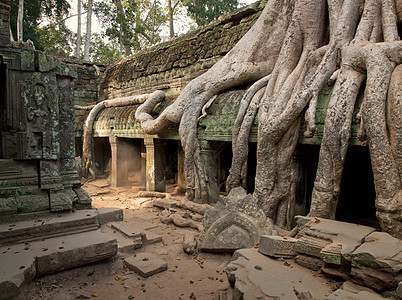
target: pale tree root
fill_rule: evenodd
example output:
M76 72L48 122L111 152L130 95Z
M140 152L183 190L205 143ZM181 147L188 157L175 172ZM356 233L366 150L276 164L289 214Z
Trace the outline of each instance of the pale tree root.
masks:
M86 174L90 173L94 180L96 176L93 165L92 146L92 136L93 126L96 119L98 115L104 108L113 107L125 106L144 103L148 97L151 97L155 94L159 93L159 90L157 92L150 94L139 95L113 99L105 100L101 102L94 106L83 107L78 105L76 108L77 109L91 110L86 120L84 125L83 142L83 158L85 162L85 172Z
M249 134L254 120L262 97L265 90L265 87L269 80L270 74L269 76L264 77L252 85L247 91L241 100L238 114L233 128L232 139L233 156L232 160L232 164L229 175L226 182L226 189L229 193L231 189L240 185L240 181L245 179L247 165Z
M357 75L363 70L367 70L367 81L364 100L361 111L364 130L369 146L376 190L376 198L377 216L384 231L386 231L395 236L400 236L401 222L401 186L400 173L392 152L392 147L388 138L386 122L386 102L388 89L392 73L396 65L402 63L402 41L380 43L360 42L344 48L343 57L345 64L344 69L352 68L360 71L354 71L355 75L345 77L341 83L345 88L345 93L356 94L358 76L364 78L365 74ZM339 112L330 122L326 123L326 130L324 137L313 195L310 216L328 217L333 218L336 210L336 204L343 167L343 162L346 152L350 129L350 120L346 123ZM336 104L338 108L346 106L341 93ZM320 182L328 169L333 173L327 176ZM335 134L338 128L342 127L340 135ZM333 188L323 192L322 187L331 187ZM334 124L329 124L334 121L338 121ZM339 127L339 121L343 121ZM350 100L350 96L345 98Z
M244 85L257 80L271 73L276 60L276 56L279 52L289 20L290 13L293 9L293 1L272 0L268 2L260 17L254 25L227 55L204 74L190 82L172 105L165 109L157 119L153 120L147 116L145 121L150 125L143 132L156 132L164 129L169 122L180 123L179 132L185 154L185 161L184 166L187 185L187 199L207 202L205 198L208 193L206 181L207 180L201 160L197 135L197 121L203 107L207 101L219 93L235 86ZM270 48L270 55L266 55L266 47ZM157 130L153 130L152 126L158 126ZM266 20L275 20L275 22L266 22Z
M336 210L338 197L340 192L340 185L346 152L350 136L350 131L355 104L359 90L365 78L365 74L356 71L347 66L342 68L334 88L331 99L328 106L327 116L325 120L324 136L321 145L318 167L312 195L312 201L309 215L327 218L334 219Z

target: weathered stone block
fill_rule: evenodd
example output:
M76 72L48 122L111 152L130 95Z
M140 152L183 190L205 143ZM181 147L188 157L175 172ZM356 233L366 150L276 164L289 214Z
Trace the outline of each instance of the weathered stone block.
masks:
M265 215L263 211L258 207L257 202L251 195L247 195L243 188L239 187L231 190L228 196L219 200L214 208L207 208L204 217L204 232L201 245L201 249L208 251L224 251L231 252L238 249L245 248L250 248L256 245L261 234L270 234L272 231L272 225L269 219Z
M265 255L275 257L292 257L298 254L296 250L295 251L295 246L297 239L289 237L276 236L270 235L261 235L259 241L259 252Z
M363 269L352 267L351 272L351 281L357 284L367 286L375 290L379 291L394 290L397 288L398 282L395 277L395 276L389 273L380 270L370 269L367 268Z
M125 265L131 270L135 271L135 272L144 277L148 277L166 270L168 266L166 262L158 257L158 256L152 253L139 253L124 260Z
M312 270L317 271L321 269L324 264L322 260L318 258L306 255L300 254L296 256L295 261L299 265Z
M81 233L47 240L46 246L49 250L35 249L42 254L37 256L36 262L37 268L37 274L40 276L80 266L112 257L117 254L118 248L116 239L110 235L102 233L100 230ZM49 254L44 254L46 252Z
M374 232L366 237L363 244L351 253L351 260L352 266L363 268L369 268L386 270L389 272L394 273L398 272L402 263L402 241L384 232Z
M102 225L110 222L123 221L123 210L119 208L98 208L100 224Z

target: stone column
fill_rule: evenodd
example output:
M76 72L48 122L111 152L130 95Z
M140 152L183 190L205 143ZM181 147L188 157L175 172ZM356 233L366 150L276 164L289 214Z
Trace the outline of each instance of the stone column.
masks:
M200 140L201 153L201 157L206 175L207 176L208 202L216 202L219 197L220 192L219 183L219 165L220 167L219 152L211 144L211 142L204 140ZM201 199L203 203L206 200Z
M166 142L151 138L145 138L144 142L146 149L146 187L147 191L166 192L165 175L165 170L166 160L165 158Z
M114 187L125 186L128 182L128 173L127 154L126 143L122 139L115 136L110 136L109 139L111 150L112 159L111 164L111 186Z
M185 190L187 187L185 175L184 170L184 152L180 142L179 140L178 145L178 157L177 164L178 168L177 185L181 188Z

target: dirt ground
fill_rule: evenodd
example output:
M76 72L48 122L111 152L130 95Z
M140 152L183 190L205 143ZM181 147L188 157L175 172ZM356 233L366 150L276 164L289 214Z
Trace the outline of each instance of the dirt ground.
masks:
M119 254L112 259L59 273L38 278L24 288L23 293L26 299L117 299L214 299L222 291L228 289L229 285L225 272L225 267L231 258L231 254L223 254L197 253L190 255L185 253L182 246L183 236L187 233L197 233L195 229L179 228L172 224L164 224L160 221L160 217L167 213L156 207L141 208L133 203L138 191L145 188L133 179L130 186L119 188L111 188L104 179L85 183L84 188L91 196L93 203L93 207L118 207L123 209L125 222L132 223L147 222L158 226L150 231L163 236L163 242L148 245L134 251L137 252L149 252L158 253L168 264L168 270L145 279L123 265L123 260L133 254ZM173 192L175 186L171 185L167 187L167 192ZM177 194L174 198L181 198ZM198 224L202 224L201 217Z

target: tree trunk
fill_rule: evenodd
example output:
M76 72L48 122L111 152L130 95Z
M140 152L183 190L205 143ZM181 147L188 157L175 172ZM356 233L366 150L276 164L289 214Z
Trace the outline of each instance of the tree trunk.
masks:
M173 15L173 9L172 5L171 0L168 0L168 15L169 25L169 29L170 37L174 37L174 32Z
M84 61L88 61L90 60L89 55L90 46L91 36L92 17L92 12L93 0L88 0L87 22L86 27L86 36L84 52Z
M23 28L24 10L24 0L19 0L18 12L17 21L17 40L18 42L22 42L23 40Z
M78 0L77 3L77 12L78 10L77 17L78 21L77 22L77 32L76 51L76 55L77 59L80 59L81 51L81 16L82 18L81 11L81 7L82 5L81 0Z
M281 227L289 227L292 221L295 196L295 175L293 156L297 143L302 113L308 107L305 116L307 126L306 137L312 137L316 130L315 118L319 91L329 82L335 82L326 118L324 133L312 198L310 216L334 218L351 127L351 121L357 96L361 88L365 86L359 137L369 146L375 184L377 215L383 230L400 238L402 233L401 176L399 151L395 142L401 134L394 118L386 117L387 92L390 85L389 111L395 111L402 100L396 89L396 79L391 83L391 75L396 67L402 63L402 45L398 33L395 0L268 0L259 18L250 30L225 57L206 72L188 84L175 102L154 119L150 114L157 101L151 97L137 110L136 117L147 134L158 134L173 123L180 123L179 132L185 154L185 167L188 199L207 198L207 180L200 155L200 146L197 136L197 121L204 105L214 96L228 89L253 83L240 103L240 107L233 131L233 157L227 189L240 185L243 178L248 152L247 146L251 125L258 110L257 170L255 180L254 196L268 217Z
M127 56L131 55L130 37L129 30L127 24L125 12L122 4L121 0L113 0L113 1L117 8L119 13L118 14L118 20L120 25L121 35L120 34L122 44L123 44L125 52L126 57Z

